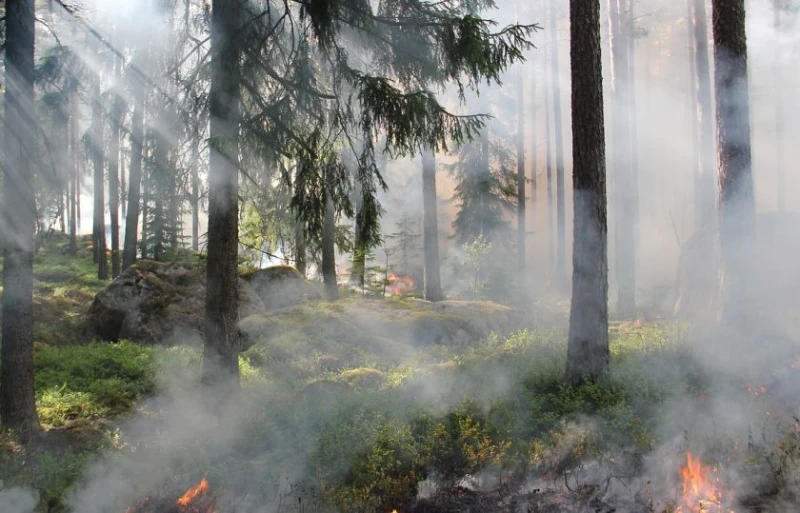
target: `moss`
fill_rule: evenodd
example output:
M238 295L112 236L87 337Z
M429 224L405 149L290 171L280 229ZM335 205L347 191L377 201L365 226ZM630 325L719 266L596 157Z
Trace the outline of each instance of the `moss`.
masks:
M384 385L386 379L384 373L376 369L361 367L359 368L351 369L340 373L339 378L341 380L356 388L363 388L376 389Z

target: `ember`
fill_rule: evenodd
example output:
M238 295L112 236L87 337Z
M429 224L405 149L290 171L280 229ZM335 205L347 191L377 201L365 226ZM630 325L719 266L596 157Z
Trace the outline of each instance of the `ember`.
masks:
M691 453L687 453L687 464L680 469L680 473L682 480L682 495L681 500L682 504L677 507L674 513L734 513L733 511L724 507L722 503L722 493L717 485L718 479L713 475L717 470L706 466Z
M393 273L390 273L387 278L387 290L391 295L398 296L409 293L415 289L415 281L410 276L399 276Z

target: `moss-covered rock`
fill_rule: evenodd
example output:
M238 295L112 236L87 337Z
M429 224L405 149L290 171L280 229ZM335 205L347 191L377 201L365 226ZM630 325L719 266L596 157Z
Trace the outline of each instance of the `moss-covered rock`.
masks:
M293 266L273 266L243 274L242 278L251 286L267 310L273 310L283 308L312 300L321 300L322 296L318 289L304 278Z
M87 315L87 324L91 334L101 339L112 341L127 339L136 342L170 344L196 342L201 331L205 304L205 275L201 268L194 264L184 263L165 263L146 260L140 260L124 272L96 295ZM240 280L240 311L244 314L252 314L264 310L259 297L244 280Z

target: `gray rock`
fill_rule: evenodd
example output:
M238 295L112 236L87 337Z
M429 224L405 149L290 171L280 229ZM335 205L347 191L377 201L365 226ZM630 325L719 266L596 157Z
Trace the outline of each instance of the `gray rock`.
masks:
M274 266L247 273L241 277L249 284L255 293L261 300L266 310L274 310L279 309L313 300L321 300L322 296L318 289L304 278L295 268L288 266Z
M164 263L141 260L129 268L96 295L87 316L87 325L92 334L104 340L114 341L124 339L145 343L174 344L197 340L202 328L205 305L205 275L201 268L196 265L185 263ZM245 281L240 279L240 312L244 315L250 315L264 310L259 297Z

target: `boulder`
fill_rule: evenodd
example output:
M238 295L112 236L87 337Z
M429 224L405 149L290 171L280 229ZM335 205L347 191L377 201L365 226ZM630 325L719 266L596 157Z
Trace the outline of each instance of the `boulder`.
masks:
M274 266L256 270L243 275L242 277L252 288L263 304L266 310L274 310L279 309L313 300L321 300L322 296L318 289L304 278L296 269L290 266Z
M163 263L145 260L140 260L122 273L105 288L96 295L88 313L87 324L92 334L104 340L114 341L124 339L145 343L175 344L197 340L201 332L205 305L205 274L201 267L187 263ZM251 315L264 310L258 296L245 281L240 279L240 315Z

